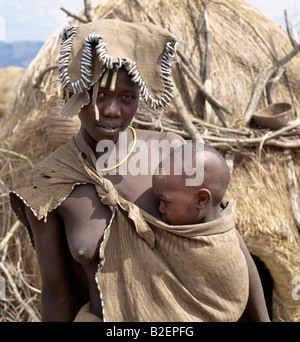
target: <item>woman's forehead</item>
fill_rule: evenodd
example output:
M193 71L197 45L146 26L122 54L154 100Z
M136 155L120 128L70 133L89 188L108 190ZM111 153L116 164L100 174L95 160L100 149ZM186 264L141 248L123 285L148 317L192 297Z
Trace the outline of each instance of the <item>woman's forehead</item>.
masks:
M113 88L118 90L135 92L137 93L139 89L138 84L137 84L132 81L130 76L125 69L126 68L120 68L119 70L115 70L113 69L109 71L109 75L105 76L105 73L103 76L100 80L100 88L104 89L111 90L111 83L114 82L115 84ZM101 86L102 80L105 77L107 77L107 81L103 84Z
M138 88L138 84L134 83L131 79L130 75L128 75L127 71L123 68L122 68L118 70L117 75L117 85L119 85L120 84L125 86L131 88L131 90L133 90L138 91L139 87Z

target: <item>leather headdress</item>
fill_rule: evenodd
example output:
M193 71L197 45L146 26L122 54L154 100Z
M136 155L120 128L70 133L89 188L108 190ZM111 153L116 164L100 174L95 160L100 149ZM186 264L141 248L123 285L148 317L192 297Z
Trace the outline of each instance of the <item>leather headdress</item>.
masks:
M88 91L101 77L105 78L105 73L113 69L117 70L123 66L131 77L132 81L139 85L140 98L153 108L163 108L169 104L172 96L171 65L170 61L174 58L176 39L170 32L158 26L147 23L132 23L109 19L99 19L92 22L78 26L74 25L68 25L63 30L61 50L59 61L59 78L66 103L59 114L65 117L71 117L77 115L83 106L90 102L90 97Z

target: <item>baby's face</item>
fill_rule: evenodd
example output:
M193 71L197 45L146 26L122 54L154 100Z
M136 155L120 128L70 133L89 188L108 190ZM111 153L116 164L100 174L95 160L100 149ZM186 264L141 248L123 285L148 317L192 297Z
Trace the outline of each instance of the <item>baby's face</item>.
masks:
M163 221L171 225L182 225L198 223L198 211L196 207L197 201L193 190L186 186L182 177L177 175L170 175L166 176L153 176L152 187L154 193L160 202L158 210L162 221Z

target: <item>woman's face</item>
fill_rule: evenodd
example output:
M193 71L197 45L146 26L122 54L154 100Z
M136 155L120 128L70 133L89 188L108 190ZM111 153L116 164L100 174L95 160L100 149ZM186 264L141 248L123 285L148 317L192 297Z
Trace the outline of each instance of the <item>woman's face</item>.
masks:
M102 140L107 139L115 142L119 139L119 134L126 129L135 115L138 105L139 94L138 93L138 85L131 81L130 77L125 70L121 68L118 70L116 86L114 91L110 91L108 87L104 88L100 88L97 96L96 103L99 113L99 120L96 119L94 106L91 101L87 106L83 107L79 115L79 117L84 135L90 142L93 141L96 143Z

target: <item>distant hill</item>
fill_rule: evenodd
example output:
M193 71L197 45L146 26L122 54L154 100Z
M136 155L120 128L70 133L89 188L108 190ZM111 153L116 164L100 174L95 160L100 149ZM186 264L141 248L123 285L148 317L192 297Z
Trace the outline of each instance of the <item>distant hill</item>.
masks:
M0 68L4 68L10 66L15 66L25 68L27 68L30 63L36 55L44 43L43 42L21 41L19 42L14 42L10 43L4 42L0 42Z

